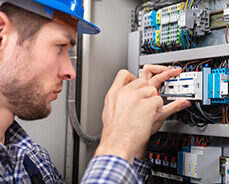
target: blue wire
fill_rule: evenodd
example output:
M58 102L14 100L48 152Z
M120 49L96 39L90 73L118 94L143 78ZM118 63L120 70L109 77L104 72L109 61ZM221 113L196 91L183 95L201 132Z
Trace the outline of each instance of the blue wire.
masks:
M184 49L186 49L186 47L182 36L182 32L181 34L181 38L182 44Z
M184 34L184 32L182 28L181 31L181 37L184 48L185 50L186 48L189 49L189 47L185 39Z
M180 31L182 44L184 48L185 50L186 48L183 38L182 33L183 33L181 29Z
M153 42L156 40L154 39L153 38L150 44L151 48L157 50L161 50L161 48L157 47L155 47L153 46Z
M188 39L191 43L194 48L196 47L195 43L193 42L189 36L188 30L186 30L186 34Z
M188 9L190 9L191 4L192 0L190 0L190 2L188 4Z

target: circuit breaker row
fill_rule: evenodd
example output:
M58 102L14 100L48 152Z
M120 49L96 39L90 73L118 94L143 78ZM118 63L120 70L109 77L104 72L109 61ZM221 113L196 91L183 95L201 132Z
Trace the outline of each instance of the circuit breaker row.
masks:
M191 100L201 100L203 105L218 104L229 104L229 93L228 89L229 75L229 69L225 68L220 69L216 69L210 70L212 69L207 67L202 69L202 71L196 72L185 72L181 73L178 77L171 78L165 82L162 88L162 96L167 96L167 100L173 100L181 98Z
M167 140L156 140L151 138L146 155L146 159L150 164L153 177L165 178L179 182L192 183L206 184L213 183L226 183L229 178L228 167L229 163L228 161L228 157L223 157L222 147L218 146L211 146L211 142L210 144L204 141L203 142L204 138L199 139L199 141L192 141L180 144L173 140L169 145ZM188 135L181 136L181 140L184 141ZM192 140L196 136L189 136L187 140L191 137ZM169 133L165 136L169 139ZM223 176L225 176L223 180Z

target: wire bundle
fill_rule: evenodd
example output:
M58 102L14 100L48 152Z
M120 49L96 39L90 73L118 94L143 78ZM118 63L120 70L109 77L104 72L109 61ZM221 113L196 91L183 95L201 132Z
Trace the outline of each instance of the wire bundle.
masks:
M185 9L191 9L193 5L194 1L195 0L187 0L185 5Z
M186 30L181 29L180 31L182 44L184 49L195 48L196 46L196 45L192 39L191 38L189 34L189 32L190 31Z
M206 110L201 106L200 102L194 102L193 106L190 108L185 110L185 115L182 120L186 123L192 126L203 127L204 127L208 124L222 123L221 122L222 117L221 113L213 114L210 113Z

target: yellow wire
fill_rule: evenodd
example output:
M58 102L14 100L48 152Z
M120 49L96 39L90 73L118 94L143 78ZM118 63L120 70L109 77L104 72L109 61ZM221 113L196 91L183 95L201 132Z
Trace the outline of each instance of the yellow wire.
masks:
M185 9L187 9L188 5L188 0L187 0L185 5Z
M190 10L193 4L194 0L192 0L191 4L190 5Z

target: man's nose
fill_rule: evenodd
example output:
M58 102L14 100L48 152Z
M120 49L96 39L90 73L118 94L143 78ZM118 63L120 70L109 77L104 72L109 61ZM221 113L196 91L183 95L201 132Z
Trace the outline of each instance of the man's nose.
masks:
M63 61L63 63L60 68L59 73L60 74L58 74L61 79L64 80L72 80L76 78L76 73L71 61L70 56L67 60Z

